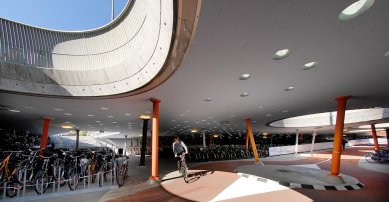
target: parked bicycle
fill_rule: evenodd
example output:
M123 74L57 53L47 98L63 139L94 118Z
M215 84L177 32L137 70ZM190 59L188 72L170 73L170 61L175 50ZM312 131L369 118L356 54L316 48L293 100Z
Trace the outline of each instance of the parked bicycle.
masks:
M365 155L365 159L370 163L389 163L389 152L386 150L379 150L377 151L376 151L369 153Z

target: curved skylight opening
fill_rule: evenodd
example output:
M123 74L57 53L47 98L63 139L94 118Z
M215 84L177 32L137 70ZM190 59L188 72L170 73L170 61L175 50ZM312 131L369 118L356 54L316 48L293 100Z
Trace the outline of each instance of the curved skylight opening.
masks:
M275 121L270 123L269 126L275 127L286 128L318 127L321 126L331 126L335 125L337 112L333 110L332 112L328 112L299 116L284 119ZM368 121L372 121L381 120L389 117L389 108L371 108L367 109L346 110L344 123L347 124L364 122Z
M102 1L90 0L72 0L50 1L22 1L23 6L20 5L21 1L7 0L3 0L0 9L0 18L4 18L24 24L45 29L60 31L81 31L98 29L104 27L112 22L112 2L114 2L113 15L115 19L122 14L127 5L132 0L113 0L115 1L107 0Z
M375 0L358 0L343 10L338 17L339 20L344 21L352 19L358 16L366 11L373 5Z

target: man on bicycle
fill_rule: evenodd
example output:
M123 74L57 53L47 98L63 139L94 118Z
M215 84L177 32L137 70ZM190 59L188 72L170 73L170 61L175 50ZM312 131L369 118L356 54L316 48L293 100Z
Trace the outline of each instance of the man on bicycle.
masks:
M188 150L184 142L180 140L178 136L175 136L174 138L174 142L172 148L173 148L173 152L177 161L178 170L180 173L181 159L182 161L181 155L183 155L188 154Z

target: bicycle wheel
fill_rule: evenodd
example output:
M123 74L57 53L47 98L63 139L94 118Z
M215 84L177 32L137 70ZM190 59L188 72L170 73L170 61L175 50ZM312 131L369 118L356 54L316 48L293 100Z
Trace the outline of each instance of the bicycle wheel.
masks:
M189 182L188 173L187 169L185 165L183 165L181 170L183 171L181 171L185 182L188 183Z
M54 179L56 182L60 181L60 186L64 186L66 184L65 177L65 167L63 161L61 159L57 159L53 164L53 171Z
M32 164L31 166L28 160L23 160L16 169L16 177L20 184L21 183L22 183L26 180L26 183L29 183L33 178L34 173ZM26 176L26 179L25 178L24 180L24 176Z
M370 163L374 163L376 161L372 158L373 154L374 153L369 153L365 155L365 157L366 161Z
M22 188L21 184L18 182L14 180L12 181L7 183L6 194L6 196L11 198L16 196L19 189L20 190Z
M72 191L76 190L79 183L79 173L78 175L76 168L75 170L74 168L70 170L69 173L68 185L71 191L72 189Z
M44 193L47 189L49 185L49 178L46 171L42 170L39 170L36 176L35 185L35 190L38 195L40 195Z
M117 183L119 187L123 186L124 183L126 179L127 173L127 171L126 166L122 165L123 166L120 166L117 172L116 179Z

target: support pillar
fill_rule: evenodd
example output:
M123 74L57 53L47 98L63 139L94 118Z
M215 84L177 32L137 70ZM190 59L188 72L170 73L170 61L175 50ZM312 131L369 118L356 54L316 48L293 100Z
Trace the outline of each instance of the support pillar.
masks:
M312 135L311 151L311 157L313 154L314 147L315 141L316 135L317 135L316 131L314 131Z
M140 162L139 166L145 166L145 158L147 142L147 133L148 123L148 119L143 119L143 130L142 134L141 151Z
M248 151L249 146L248 148L249 144L249 134L247 129L246 131L246 148Z
M123 151L123 155L126 156L127 156L126 152L127 146L127 135L125 135L125 142Z
M40 151L40 155L43 155L43 153L42 149L46 148L47 144L48 136L48 131L51 121L51 119L49 118L43 118L43 127L41 139Z
M375 124L371 124L371 128L374 144L374 150L377 151L380 149L378 142L376 131Z
M203 131L203 138L202 136L203 140L203 147L206 148L206 138L205 131Z
M298 145L299 135L299 131L297 128L296 132L295 145L295 154L299 153L298 152Z
M255 161L258 162L259 162L259 159L257 150L255 142L252 131L251 122L249 118L246 118L245 120L247 129L247 133L249 137L251 144L254 156Z
M333 148L332 160L331 171L331 175L336 176L338 176L340 171L340 167L341 153L343 136L344 122L346 106L346 104L347 100L352 96L343 96L339 97L336 97L335 100L336 100L338 105L337 108L337 114L335 130Z
M388 149L389 147L389 128L387 128L386 130L387 144Z
M152 166L151 175L149 179L149 183L153 184L154 183L159 183L158 166L158 159L159 143L158 139L159 133L159 105L161 101L161 100L153 98L149 99L153 104L153 109L152 128L152 155L151 153L152 159Z
M76 131L76 150L80 149L79 148L79 140L80 130L78 129L74 130Z

